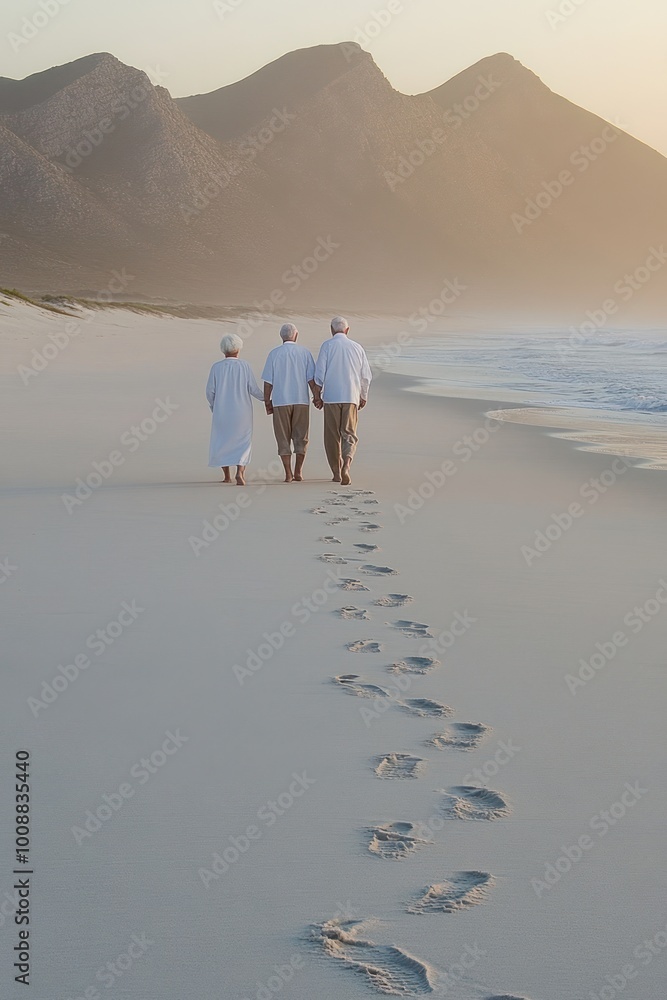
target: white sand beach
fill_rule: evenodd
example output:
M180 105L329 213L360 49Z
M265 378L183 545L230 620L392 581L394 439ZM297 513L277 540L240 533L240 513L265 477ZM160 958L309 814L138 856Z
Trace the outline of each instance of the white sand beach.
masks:
M631 468L608 454L582 452L538 427L488 420L495 404L408 392L408 378L376 372L349 491L330 484L316 411L304 484L282 484L270 422L256 404L254 452L247 489L222 486L207 464L210 417L203 390L222 335L236 324L109 310L82 317L68 343L56 337L68 318L3 299L2 435L4 459L0 602L6 670L2 708L1 829L11 836L14 755L30 750L34 808L32 897L35 952L33 1000L273 998L357 1000L379 994L448 996L460 1000L656 999L663 995L667 946L664 868L664 717L667 598L662 473ZM14 876L6 864L0 887L0 948L5 965L12 964ZM350 317L353 337L370 349L394 342L402 322ZM279 320L258 323L242 352L257 376L277 337ZM297 318L303 344L315 350L328 334L326 318Z

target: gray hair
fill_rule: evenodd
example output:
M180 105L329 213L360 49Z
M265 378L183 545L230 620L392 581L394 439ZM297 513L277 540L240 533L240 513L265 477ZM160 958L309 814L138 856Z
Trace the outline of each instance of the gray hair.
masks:
M346 319L340 316L337 316L332 320L331 325L331 329L333 333L346 333L349 329L349 325Z
M220 343L220 348L223 354L227 356L239 353L243 347L243 340L237 334L227 334L222 339Z
M289 323L283 325L280 331L280 336L283 341L293 341L298 334L298 328L293 324Z

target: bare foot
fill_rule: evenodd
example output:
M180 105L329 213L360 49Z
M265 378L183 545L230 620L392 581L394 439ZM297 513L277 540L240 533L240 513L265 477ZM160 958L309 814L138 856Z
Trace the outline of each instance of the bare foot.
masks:
M233 483L233 481L231 477L227 477L222 480L223 484L227 484L228 485Z
M236 479L236 485L242 487L246 486L246 482L244 476L241 474L237 474Z
M340 475L333 477L332 482L337 483L341 483L341 479Z
M288 473L285 478L285 483L289 483L293 482L294 478L294 476L290 473Z
M346 486L351 484L350 469L349 464L346 464L343 468L341 476L341 484Z
M302 482L303 480L303 475L300 473L295 473L294 477L294 481L298 482Z
M223 484L232 484L233 481L230 474L230 467L221 467L224 475Z

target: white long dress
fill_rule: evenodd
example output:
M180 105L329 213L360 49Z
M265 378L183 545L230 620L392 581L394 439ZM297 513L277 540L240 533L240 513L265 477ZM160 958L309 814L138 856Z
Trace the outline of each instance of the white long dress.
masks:
M236 465L248 465L250 461L253 429L253 410L252 397L263 400L264 396L248 363L237 358L225 358L212 366L207 386L206 394L213 416L210 444L209 467L214 468Z

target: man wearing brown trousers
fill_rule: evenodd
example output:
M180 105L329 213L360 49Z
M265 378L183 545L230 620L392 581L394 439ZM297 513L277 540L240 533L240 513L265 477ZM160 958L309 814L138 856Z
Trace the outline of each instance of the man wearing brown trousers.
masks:
M355 454L358 441L357 431L358 411L366 406L372 374L366 354L361 345L349 339L349 325L343 317L336 317L331 324L332 338L322 345L316 365L314 399L316 407L324 410L324 441L327 458L333 474L333 481L347 485L351 483L350 468Z
M287 323L280 330L282 346L274 349L269 355L262 375L264 383L264 397L267 413L273 416L274 429L279 453L285 469L285 482L303 482L303 468L309 441L310 407L309 386L313 393L313 398L319 398L319 389L314 383L315 363L310 351L298 344L298 331L295 325ZM292 472L292 446L295 454L295 468Z

